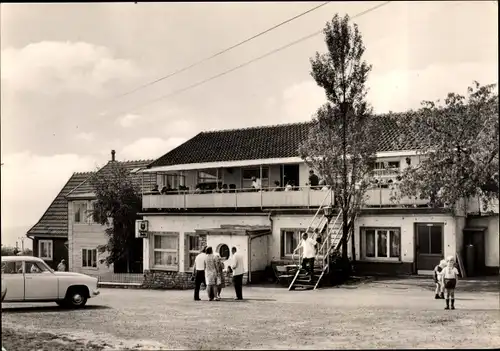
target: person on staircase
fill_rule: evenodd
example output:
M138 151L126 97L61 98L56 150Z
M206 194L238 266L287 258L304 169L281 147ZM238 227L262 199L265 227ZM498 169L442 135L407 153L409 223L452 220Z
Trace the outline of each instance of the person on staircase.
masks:
M307 271L307 275L309 276L309 281L313 280L314 272L314 264L316 252L317 242L311 238L309 238L307 233L302 233L302 240L294 251L294 254L302 248L303 252L302 253L302 269Z

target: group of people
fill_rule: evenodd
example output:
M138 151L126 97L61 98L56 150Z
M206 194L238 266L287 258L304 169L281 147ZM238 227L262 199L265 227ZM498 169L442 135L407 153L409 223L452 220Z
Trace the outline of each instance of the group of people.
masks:
M455 266L455 260L453 256L449 256L448 258L441 260L439 264L434 268L434 281L436 285L435 294L435 299L445 299L446 303L446 310L450 309L450 301L451 303L451 309L456 309L454 304L455 300L455 290L458 278L460 274Z
M227 262L227 271L224 262L219 254L214 254L212 247L204 247L196 257L194 266L193 277L195 282L194 295L194 300L197 301L201 300L199 294L202 283L206 286L209 301L220 301L222 290L225 286L226 275L232 272L232 279L236 295L235 300L243 300L242 290L244 267L242 256L238 253L236 247L232 247L232 256Z

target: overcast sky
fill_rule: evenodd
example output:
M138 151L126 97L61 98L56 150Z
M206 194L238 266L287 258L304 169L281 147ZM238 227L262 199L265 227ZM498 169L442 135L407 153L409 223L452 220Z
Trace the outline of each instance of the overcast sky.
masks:
M314 2L244 3L171 3L1 4L1 156L2 244L11 244L39 219L71 174L76 171L90 171L108 161L111 149L116 149L118 160L157 158L202 130L231 128L309 120L325 98L310 76L309 57L326 50L322 35L317 36L201 86L146 106L134 108L151 100L203 80L321 29L336 12L353 16L373 6L378 2L333 2L213 60L132 94L118 99L114 97L204 58L319 4ZM365 59L374 66L369 79L370 91L368 97L376 112L399 111L418 107L421 100L436 100L451 91L464 93L474 79L482 83L498 83L498 11L496 2L433 2L394 2L353 20L359 25L366 48Z

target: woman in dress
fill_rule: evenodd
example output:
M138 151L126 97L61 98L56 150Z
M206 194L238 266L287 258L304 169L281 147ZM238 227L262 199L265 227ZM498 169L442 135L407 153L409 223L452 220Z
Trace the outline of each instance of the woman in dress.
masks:
M209 301L213 301L217 294L216 291L216 287L218 272L218 259L214 256L212 247L208 247L206 250L205 267L205 275L206 287L208 295Z
M224 264L222 259L219 254L215 254L217 261L217 268L216 289L216 295L215 300L220 301L221 297L220 296L222 290L225 286L225 285Z

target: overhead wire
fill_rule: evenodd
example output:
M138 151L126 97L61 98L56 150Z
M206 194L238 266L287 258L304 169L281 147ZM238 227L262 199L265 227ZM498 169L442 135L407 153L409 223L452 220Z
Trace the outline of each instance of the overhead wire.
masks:
M209 56L198 61L188 66L178 69L175 71L150 82L144 84L134 89L116 96L110 99L117 99L129 95L162 81L170 78L188 70L213 59L223 54L255 39L280 27L297 19L322 7L326 5L332 1L327 1L325 2L297 15L275 25L259 33L252 36L229 47Z
M187 91L221 77L251 64L297 44L301 42L316 36L322 33L323 29L320 30L303 37L271 51L265 54L222 72L186 87L182 88L148 101L144 103L123 111L118 112L115 114L120 114L134 111L141 108L155 103L183 92ZM393 1L388 1L377 5L359 13L351 17L352 19L360 17L375 10L387 5Z

